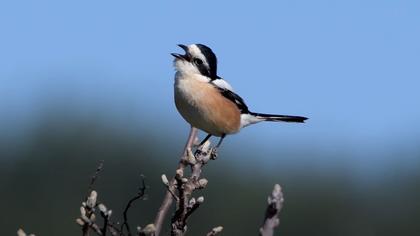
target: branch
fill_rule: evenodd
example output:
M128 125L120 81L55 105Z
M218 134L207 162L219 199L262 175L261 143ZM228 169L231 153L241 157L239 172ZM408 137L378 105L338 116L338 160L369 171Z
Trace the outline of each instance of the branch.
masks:
M202 196L196 199L191 195L195 190L204 188L208 182L206 179L200 179L202 168L208 161L216 158L216 156L208 141L197 149L195 155L191 151L194 142L196 138L197 132L196 128L191 127L189 137L177 169L175 177L169 182L165 175L162 175L162 180L167 188L167 193L155 219L155 226L156 228L155 235L158 236L162 229L162 225L168 210L175 198L176 202L176 210L171 220L171 235L175 235L179 236L184 235L187 230L187 220L196 209L203 203L204 199ZM186 167L191 167L191 175L184 178L184 171Z
M86 221L83 225L81 223L82 229L82 235L84 236L88 236L89 234L89 230L91 227L94 231L103 233L102 232L97 225L95 225L89 222L89 224L86 220L90 220L91 217L94 218L93 211L94 206L95 208L97 193L93 190L93 186L99 175L99 174L102 170L104 161L102 160L101 160L95 172L91 178L90 184L89 185L87 194L85 198L85 202L83 203L86 203L90 201L94 201L93 205L89 206L83 205L82 203L82 207L85 208L85 214L86 219L80 218L84 221ZM88 199L91 198L90 200Z
M114 225L110 220L111 215L113 210L107 210L106 206L102 203L98 204L97 199L98 194L93 189L86 201L82 202L82 206L80 208L80 217L75 220L82 228L83 235L89 235L89 230L91 230L98 235L106 235L108 227L110 230L111 235L117 235L117 230ZM96 224L96 216L95 212L99 209L101 217L103 217L103 226L101 227Z
M268 205L266 210L265 215L264 221L262 226L260 229L260 236L271 236L274 234L274 230L279 224L279 220L278 215L280 211L282 208L284 200L280 185L276 184L272 192L271 196L268 197Z
M191 127L190 134L174 178L169 182L166 175L162 175L162 181L167 188L167 192L153 224L148 224L143 228L137 227L136 236L158 236L162 230L162 224L169 209L175 198L176 204L176 209L175 213L171 219L171 236L184 236L187 231L187 222L189 218L201 205L204 201L203 195L197 198L193 197L194 191L202 189L206 187L208 183L207 179L201 177L203 167L211 160L216 159L215 149L211 148L209 140L196 149L195 155L191 150L197 135L197 129ZM117 236L124 236L124 228L127 232L127 236L132 236L128 220L128 211L135 201L144 197L147 188L143 175L142 178L142 185L136 195L129 200L123 212L123 222L120 226L119 223L115 224L111 221L112 210L108 210L106 206L98 201L98 195L93 186L103 168L103 161L101 161L90 181L88 194L82 203L80 209L80 216L75 220L82 228L82 232L84 236L89 236L90 231L97 235L104 236L108 235ZM260 236L273 236L274 230L279 224L279 219L278 215L282 208L284 200L280 185L276 184L271 194L268 198L268 204L262 226L259 230ZM213 236L219 233L223 230L222 225L214 228L205 235L209 236ZM98 225L96 219L97 219L98 211L103 219L103 225ZM20 236L34 236L33 234L28 235L21 229L16 233ZM188 166L191 170L190 175L184 175L184 171Z
M208 141L199 148L194 156L189 148L188 151L187 158L183 161L191 167L191 175L188 177L184 177L184 173L183 169L177 169L175 178L176 184L176 189L178 193L177 204L177 209L171 221L172 225L171 235L178 236L183 236L187 230L187 220L191 215L204 201L204 197L198 197L196 200L192 195L195 190L205 188L208 182L205 178L199 179L202 171L202 167L210 160L214 159L213 151L210 147L210 142Z
M84 236L88 236L91 230L95 234L104 236L108 234L115 236L123 236L123 229L125 225L130 236L131 234L129 227L127 218L127 214L128 210L133 202L138 199L143 197L145 193L147 186L145 185L144 178L142 180L142 184L137 195L129 201L124 211L124 222L120 230L118 227L118 223L114 224L111 220L112 210L108 210L106 206L98 201L98 194L94 189L93 191L93 186L101 171L103 167L103 161L101 161L94 174L91 179L89 187L89 192L82 204L80 208L80 216L75 220L82 228L82 232ZM96 221L99 210L99 215L103 218L103 222L102 226L98 225Z
M176 181L177 180L173 179L168 184L168 190L165 195L164 199L161 205L155 218L154 224L155 228L155 236L159 236L160 233L162 229L163 222L171 205L172 205L173 199L172 193L175 191L174 186ZM191 127L188 139L186 144L180 161L178 167L178 169L185 169L186 166L183 160L184 160L188 153L188 150L191 150L192 147L197 135L198 130L196 128L192 127Z
M124 210L123 215L123 220L124 220L120 228L121 236L124 230L124 226L125 226L127 233L128 236L132 236L131 231L128 222L128 211L131 206L133 202L144 197L146 188L145 180L143 175L141 175L142 185L139 189L139 190L136 196L129 200Z
M102 170L103 168L104 160L101 160L94 174L91 178L91 180L88 188L88 192L86 198L86 200L89 196L89 195L93 190L93 186L95 182L99 176L99 174Z

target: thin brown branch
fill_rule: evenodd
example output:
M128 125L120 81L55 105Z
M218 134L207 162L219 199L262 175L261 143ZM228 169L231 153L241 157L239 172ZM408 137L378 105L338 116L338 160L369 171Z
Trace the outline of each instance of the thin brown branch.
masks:
M175 194L174 190L174 186L169 184L169 180L168 182L166 175L162 175L162 180L164 184L167 188L167 191L171 194L173 198L177 201L179 200L178 196Z
M208 181L205 179L199 179L202 172L202 168L208 161L212 159L213 153L210 147L210 143L208 140L205 144L200 147L198 152L194 156L189 148L188 152L187 157L185 161L191 168L191 175L188 177L184 177L183 170L179 169L178 168L176 177L175 177L179 200L177 202L177 208L175 213L171 220L172 226L171 235L176 236L182 236L186 233L187 229L187 220L196 209L203 203L204 199L203 197L200 197L196 200L192 195L195 190L204 188L207 184Z
M91 180L88 188L88 192L86 198L87 200L88 195L92 192L93 188L93 186L95 182L99 176L99 174L102 170L103 168L104 160L101 160L95 172L91 178Z
M98 177L100 172L102 171L103 167L104 160L101 160L94 174L92 175L90 183L88 187L88 191L86 196L85 197L85 201L88 202L89 198L92 197L92 193L96 193L95 194L97 193L93 191L93 186L96 181ZM95 198L95 204L94 204L91 206L85 206L86 214L87 219L90 219L92 217L93 213L93 207L95 207L96 201L96 196ZM88 236L89 234L89 229L91 229L91 228L95 230L89 223L85 222L85 223L82 227L82 235L84 236Z
M108 222L108 227L109 231L112 236L120 236L121 234L120 230L118 228L113 222L109 221Z
M162 229L162 226L168 211L173 202L173 197L171 191L173 192L176 179L172 179L169 184L168 187L169 188L165 195L164 199L161 205L155 218L154 225L156 230L155 232L155 236L159 236L160 233ZM196 128L192 127L191 127L188 139L182 154L181 161L179 162L178 169L185 169L186 166L184 162L185 157L186 157L189 149L190 151L192 147L197 135L198 130Z
M114 236L120 235L120 231L110 219L111 218L112 210L108 210L103 203L98 203L97 199L98 195L94 189L93 191L93 186L103 168L103 159L99 164L94 174L91 179L89 186L90 191L83 202L80 208L80 217L75 220L82 228L82 235L87 236L92 232L97 235L105 235L108 233ZM103 219L103 223L102 227L95 223L97 216L95 213L99 210L100 215Z
M100 227L90 219L88 218L84 215L80 216L82 217L76 219L77 224L79 224L84 229L86 226L88 229L87 231L83 231L83 235L89 235L89 229L90 229L98 235L103 235L103 233Z
M103 213L101 211L101 216L102 216L104 220L103 227L101 229L102 235L106 235L108 227L109 221L109 217Z
M145 179L143 175L141 175L142 184L136 196L135 196L129 200L124 210L123 215L123 222L120 228L120 235L123 235L124 227L126 228L127 234L129 236L133 235L131 233L130 227L128 223L128 211L131 206L135 201L144 197L146 189Z
M187 222L186 221L192 213L194 213L196 209L198 209L201 204L201 202L196 202L192 204L190 204L192 205L188 207L190 208L188 208L184 218L184 222L182 222L186 225Z
M175 178L176 182L176 186L178 191L179 198L176 199L177 201L178 206L172 219L183 218L183 214L185 214L184 208L185 210L187 203L188 205L188 200L186 196L185 197L184 185L182 182L182 176L177 174Z
M264 221L262 226L260 229L260 236L271 236L274 234L274 230L279 224L279 220L278 215L282 208L284 200L282 191L280 185L276 184L273 189L272 193L268 198L268 205L266 210L265 215Z
M93 223L88 225L90 226L89 227L98 235L104 235L100 228L97 224ZM87 235L89 235L88 233Z

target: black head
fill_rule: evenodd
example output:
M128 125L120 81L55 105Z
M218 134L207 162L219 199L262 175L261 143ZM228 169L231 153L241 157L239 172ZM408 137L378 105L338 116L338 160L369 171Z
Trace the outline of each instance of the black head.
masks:
M188 62L190 65L187 66L192 66L197 69L199 73L212 79L218 79L217 72L217 57L210 48L205 45L201 44L194 44L187 46L181 44L177 46L180 46L185 51L185 55L173 53L171 54L177 59L175 60L180 60L184 62ZM177 70L183 70L182 66L177 66Z

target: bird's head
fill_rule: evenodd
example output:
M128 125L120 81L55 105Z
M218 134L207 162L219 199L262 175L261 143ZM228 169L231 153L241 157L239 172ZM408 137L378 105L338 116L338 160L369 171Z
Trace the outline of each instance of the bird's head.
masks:
M189 74L200 74L207 77L211 79L217 79L217 60L216 56L210 48L202 44L192 44L187 46L180 44L178 46L182 48L185 52L185 54L172 53L171 55L175 57L174 64L176 70L182 73Z

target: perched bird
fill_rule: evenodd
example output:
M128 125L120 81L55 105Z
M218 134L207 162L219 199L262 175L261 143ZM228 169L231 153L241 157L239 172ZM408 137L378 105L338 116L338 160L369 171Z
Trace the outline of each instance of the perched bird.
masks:
M180 44L178 46L184 50L185 54L172 53L171 55L175 57L174 62L174 66L176 70L174 89L175 104L179 112L185 120L193 126L204 131L208 134L200 145L204 144L212 135L221 137L215 148L218 148L226 135L236 133L245 127L262 121L291 122L303 123L307 118L301 116L279 115L268 114L251 112L241 97L234 92L232 87L227 82L217 75L217 60L216 56L210 48L202 44L192 44L188 46Z

